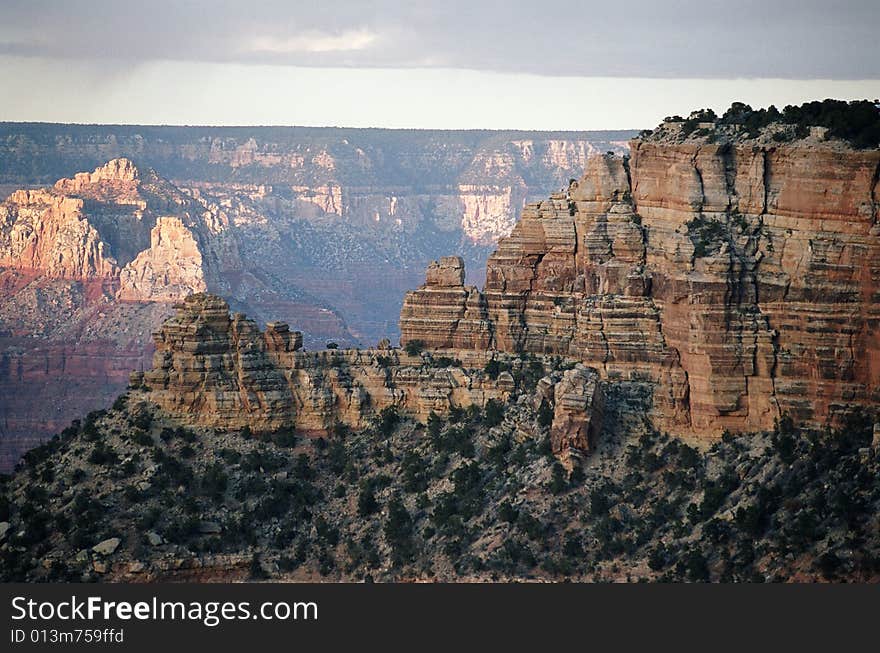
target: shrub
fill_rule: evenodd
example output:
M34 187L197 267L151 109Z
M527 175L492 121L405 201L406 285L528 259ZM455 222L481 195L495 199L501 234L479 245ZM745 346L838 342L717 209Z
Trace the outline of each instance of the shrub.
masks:
M433 440L439 437L444 425L443 419L432 410L429 414L427 422L428 430L428 434Z
M113 449L104 443L97 443L95 446L88 459L90 463L99 465L112 466L119 463L119 457Z
M413 521L399 497L395 496L388 504L388 516L383 528L383 532L388 542L392 547L394 551L395 565L410 560L413 554L413 545L412 541Z
M154 446L155 442L149 434L143 431L135 431L132 440L137 444L141 446Z
M318 537L324 541L330 546L335 546L339 543L340 537L340 532L338 528L330 525L323 516L319 515L315 520L314 524Z
M410 493L423 492L427 489L428 483L428 478L426 466L424 462L418 454L413 451L407 451L404 455L403 460L401 464L404 490Z
M550 491L554 494L560 494L568 488L568 481L566 472L560 463L557 462L553 464L552 469L551 479L549 487Z
M691 220L686 223L688 236L692 242L694 247L694 258L700 258L705 257L715 253L720 249L722 240L726 234L725 226L717 219L706 219L702 215Z
M380 411L377 427L378 430L381 435L386 438L390 436L401 420L401 418L395 406L387 406Z
M500 520L510 523L516 523L519 513L507 499L498 507L498 515Z
M781 122L794 126L795 135L800 139L808 135L810 126L820 126L828 128L828 136L846 141L856 148L875 148L880 142L880 112L873 102L866 100L846 101L827 99L823 101L808 102L798 106L788 105L781 112L772 105L766 109L754 109L749 105L735 101L720 119L721 123L739 125L751 136L756 136L762 128L768 125ZM773 138L778 141L788 140L788 136L777 132Z
M449 454L457 452L464 457L471 458L475 456L475 449L472 437L473 437L472 427L468 425L463 425L458 427L451 427L436 433L431 433L432 444L438 453L445 453Z
M553 416L554 412L549 403L546 399L542 399L538 412L537 420L540 427L545 428L550 427L553 421Z
M251 560L250 565L250 578L254 580L258 580L265 579L267 575L262 566L260 562L259 555L256 553L254 553Z
M517 527L531 539L536 540L540 539L543 537L545 529L543 524L537 519L526 511L520 511L517 521Z
M492 380L497 380L499 375L502 370L500 362L494 359L489 361L488 361L484 367L484 373L488 375Z
M393 362L391 356L380 355L376 357L377 364L382 368L387 368L391 366Z
M373 485L369 480L365 480L361 485L358 497L358 512L359 516L364 517L370 516L378 511L379 505L375 497Z
M685 575L689 580L699 582L704 582L709 580L709 572L706 558L700 550L693 548L688 551L683 561L680 561L677 568L680 573Z
M278 446L284 448L292 448L296 446L297 438L295 432L292 430L279 430L274 433L271 440Z
M425 349L426 345L425 341L418 339L414 339L407 342L404 349L407 354L411 356L417 356L422 353Z
M228 483L228 476L220 463L215 463L207 467L201 481L202 492L211 497L217 499L221 498L226 490Z

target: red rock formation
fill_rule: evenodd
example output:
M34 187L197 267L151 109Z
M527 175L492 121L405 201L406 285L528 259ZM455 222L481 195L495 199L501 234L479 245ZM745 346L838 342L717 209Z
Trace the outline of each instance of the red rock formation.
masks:
M116 298L126 301L153 301L174 302L192 292L201 292L207 290L202 254L193 232L177 217L159 217L151 232L151 244L121 271L120 287Z
M473 368L440 368L423 365L422 358L388 350L328 350L317 352L300 351L302 336L280 323L272 323L261 333L255 323L238 313L230 316L227 302L213 295L193 295L177 306L177 316L166 321L154 335L156 349L152 369L135 379L146 386L148 397L167 413L186 422L228 429L248 427L256 431L271 431L287 427L310 433L327 433L337 421L359 428L369 425L383 408L391 406L418 419L426 420L431 411L444 414L454 406L484 405L489 399L506 399L514 387L503 378L494 381L482 372L486 357L478 358Z
M207 286L207 279L217 284L221 269L216 260L235 261L236 255L222 256L222 225L200 205L150 171L142 172L124 158L70 179L62 179L49 189L15 191L0 207L0 415L0 469L9 469L19 453L86 413L109 403L124 389L128 372L148 361L153 347L148 337L167 312L170 303Z
M465 288L464 283L465 276L464 263L460 257L444 257L428 266L426 283L418 290L406 294L401 315L401 328L406 330L408 340L425 340L437 348L486 350L489 346L491 335L485 300L475 287Z
M653 414L659 425L674 431L715 438L725 429L740 431L768 428L784 413L819 426L836 420L855 405L876 406L880 395L880 352L878 286L880 275L880 233L876 192L880 151L855 151L839 143L800 142L789 146L750 141L718 144L696 139L681 143L656 138L631 142L632 158L592 157L583 178L549 200L526 206L519 223L488 260L486 289L470 301L488 306L479 333L489 332L490 349L567 354L597 368L605 377L647 381L655 387ZM431 347L444 348L474 341L476 334L449 324L448 314L461 314L460 303L441 295L428 284L408 296L401 318L402 342L421 338Z
M0 267L11 267L24 270L38 270L50 277L87 279L97 277L111 277L119 273L117 264L97 230L83 216L83 200L54 194L44 190L21 190L13 193L0 207Z
M579 454L586 454L593 450L597 444L602 424L604 405L604 396L601 390L599 376L595 370L579 365L573 369L564 372L560 381L553 386L554 415L550 430L550 439L552 451L565 457L575 457Z

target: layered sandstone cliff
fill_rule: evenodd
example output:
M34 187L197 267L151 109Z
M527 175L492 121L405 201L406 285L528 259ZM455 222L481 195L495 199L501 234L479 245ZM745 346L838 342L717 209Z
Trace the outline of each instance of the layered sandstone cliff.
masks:
M172 303L193 292L221 286L223 272L239 260L221 218L148 169L139 169L128 159L115 159L89 173L81 173L40 190L17 190L0 204L0 469L10 469L20 454L77 417L108 403L125 387L129 371L149 363L151 348L150 333L167 314Z
M173 304L191 292L215 291L262 324L274 319L297 323L309 348L331 341L348 347L395 336L402 294L415 283L425 262L452 248L481 266L494 240L509 231L524 201L581 170L589 152L624 149L626 133L418 132L383 130L84 127L0 124L0 193L13 195L0 204L0 353L8 363L0 365L0 469L8 469L19 453L57 430L58 426L112 400L125 386L118 368L148 366L152 347L149 335ZM52 407L53 417L41 421L32 399ZM46 360L41 377L4 371L38 368Z
M248 427L256 431L272 431L286 427L306 432L328 432L337 422L358 428L366 427L385 407L394 406L402 413L424 421L432 411L443 415L454 406L484 405L489 399L506 399L515 388L510 374L491 379L482 372L485 355L470 361L470 366L434 367L420 357L395 350L326 350L314 352L302 351L302 335L282 323L271 322L263 332L240 312L230 315L228 304L217 296L200 294L191 296L177 306L176 316L166 321L154 335L155 349L153 369L134 378L148 388L148 397L169 414L187 422L227 429Z
M527 206L519 223L488 260L485 290L469 300L485 308L478 329L445 317L465 315L460 296L439 293L430 283L407 296L401 318L402 342L418 339L440 349L482 338L491 349L566 354L598 368L607 378L646 381L654 388L654 416L662 426L678 432L711 437L726 429L737 431L769 428L783 413L816 426L831 423L858 405L875 407L880 397L880 342L878 338L880 258L877 190L880 150L854 150L841 143L807 139L791 144L768 144L765 139L664 138L657 136L631 142L632 157L593 156L582 178L548 200Z

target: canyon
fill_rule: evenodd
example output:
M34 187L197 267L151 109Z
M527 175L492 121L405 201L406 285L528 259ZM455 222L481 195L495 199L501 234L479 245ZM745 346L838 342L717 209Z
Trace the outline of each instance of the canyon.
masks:
M405 290L416 284L426 263L449 249L461 252L478 272L496 239L510 230L523 203L579 174L591 152L623 151L632 132L473 132L307 128L227 128L65 125L0 123L0 241L0 470L11 469L19 455L82 414L107 404L125 388L129 371L150 368L153 332L173 311L173 304L191 293L209 291L222 295L236 311L245 311L263 325L274 319L295 323L309 349L335 342L348 347L397 337L396 317Z
M880 425L878 421L878 187L880 149L855 146L821 128L774 120L745 124L696 112L687 120L676 117L630 141L628 157L608 152L588 157L582 174L545 200L526 203L518 222L488 258L482 289L467 277L468 259L452 252L427 262L423 284L405 295L399 315L400 347L383 337L374 347L311 347L297 320L248 318L231 288L247 267L244 242L233 237L219 207L121 159L42 191L19 191L3 206L3 251L40 267L13 271L4 283L15 292L38 281L55 303L18 301L20 316L46 332L67 328L64 311L92 296L105 298L104 320L114 310L153 311L152 360L127 375L128 387L108 408L92 411L23 456L13 476L0 476L0 575L4 580L149 582L165 580L402 581L498 580L689 581L877 581L880 576ZM129 234L117 242L100 216ZM332 193L318 202L326 209L339 205Z

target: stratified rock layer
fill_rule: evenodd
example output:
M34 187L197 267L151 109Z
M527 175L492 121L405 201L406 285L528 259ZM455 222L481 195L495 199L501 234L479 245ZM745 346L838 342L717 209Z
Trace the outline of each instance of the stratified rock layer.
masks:
M424 340L436 348L485 350L489 348L491 333L485 299L475 287L464 287L465 272L463 260L459 257L444 257L428 266L426 283L416 292L408 293L405 298L401 314L401 325L406 324L407 333L410 340Z
M282 323L270 323L262 333L253 321L238 313L230 316L227 302L213 295L199 294L188 297L154 335L155 347L153 369L137 377L149 390L149 398L170 415L189 423L228 429L248 427L256 431L273 431L285 428L324 434L338 422L359 428L369 425L382 409L393 405L402 413L423 421L433 412L446 414L451 408L485 404L489 399L505 400L514 388L510 375L499 375L496 381L482 372L487 356L472 357L466 366L435 367L418 356L409 356L397 350L328 350L312 352L301 351L302 337Z
M548 200L526 206L519 223L488 260L485 291L467 295L471 305L483 307L476 329L468 321L450 322L447 316L464 316L460 295L442 293L430 283L407 296L401 318L402 343L418 338L431 347L476 346L514 352L560 353L595 367L606 377L650 382L654 388L654 417L664 428L713 438L723 432L769 428L783 413L816 426L834 422L858 405L875 407L880 397L880 301L880 233L876 192L880 151L855 151L838 143L767 146L752 142L716 144L706 141L675 143L633 140L631 160L608 155L590 158L584 177Z

